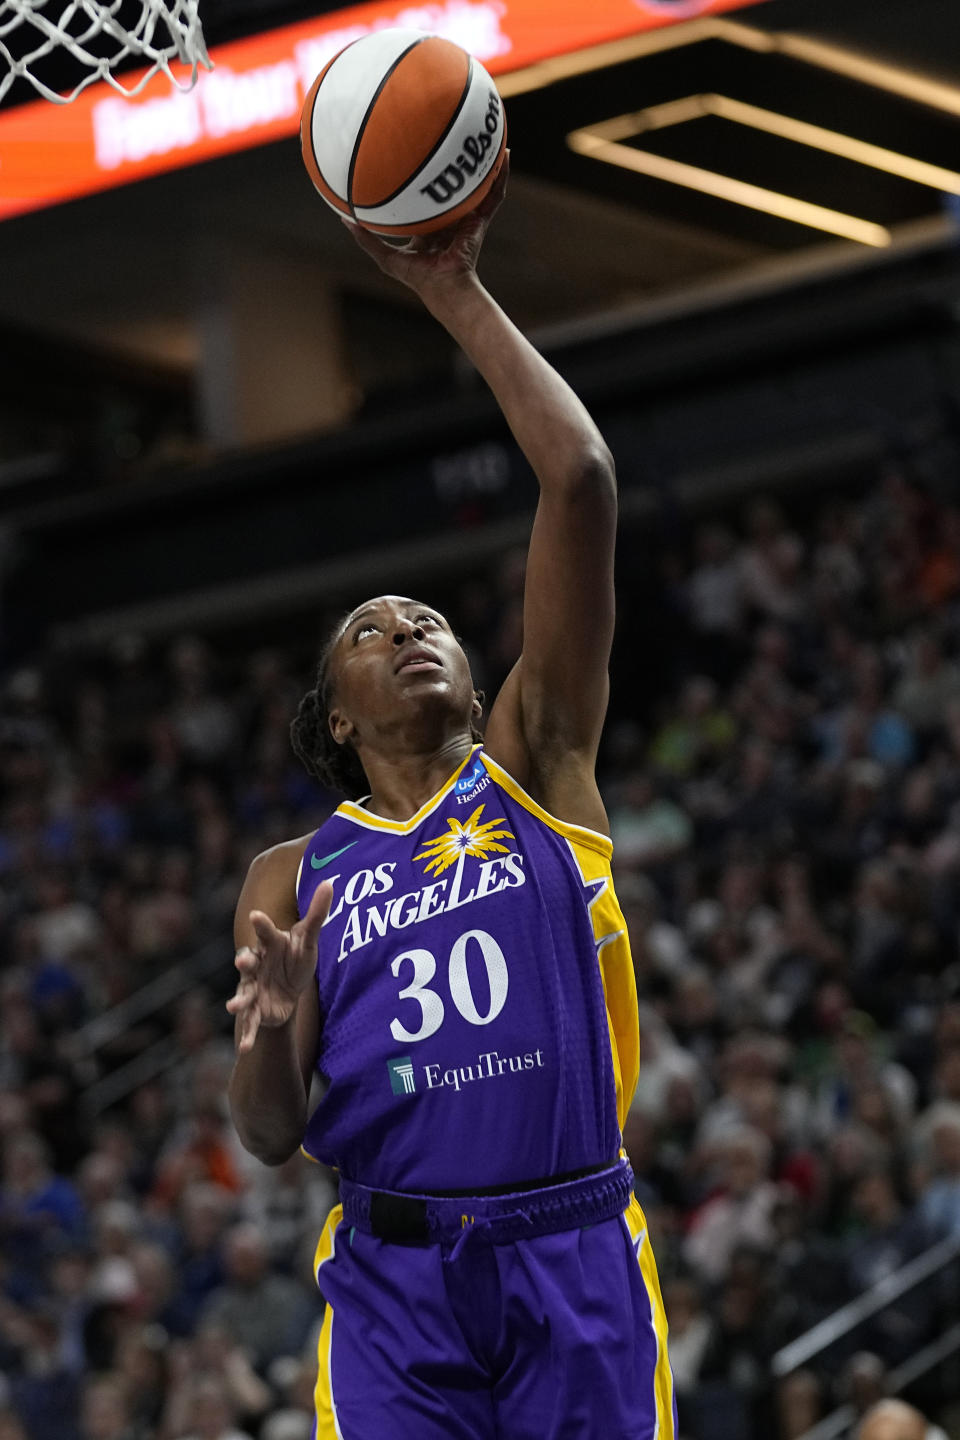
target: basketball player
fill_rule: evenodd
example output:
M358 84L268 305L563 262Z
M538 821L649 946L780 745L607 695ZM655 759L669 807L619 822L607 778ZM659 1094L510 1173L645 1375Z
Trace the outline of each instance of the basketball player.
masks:
M340 1170L341 1197L320 1238L315 1268L326 1303L316 1388L317 1440L675 1440L675 1424L663 1309L651 1248L619 1140L638 1073L636 986L622 916L611 886L609 826L593 772L608 694L607 668L614 620L615 479L610 455L588 414L564 382L521 336L477 280L475 260L504 185L485 204L444 235L398 250L359 230L355 238L385 272L411 287L484 376L541 485L527 562L523 653L493 706L482 743L476 728L481 713L466 657L445 618L425 602L389 594L361 603L335 630L293 727L294 746L311 771L350 796L316 833L278 846L253 861L237 909L236 1064L230 1087L231 1109L244 1146L268 1164L282 1163L297 1149ZM315 1074L326 1088L312 1116L307 1103Z

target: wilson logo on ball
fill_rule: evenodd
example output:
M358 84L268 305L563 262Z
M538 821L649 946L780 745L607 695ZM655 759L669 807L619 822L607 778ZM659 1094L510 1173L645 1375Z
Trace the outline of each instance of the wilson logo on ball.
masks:
M501 104L495 92L489 98L487 113L483 128L463 141L463 150L443 171L421 188L420 192L439 204L444 204L456 193L464 189L468 178L475 176L489 162L486 158L494 148L494 139L500 126Z

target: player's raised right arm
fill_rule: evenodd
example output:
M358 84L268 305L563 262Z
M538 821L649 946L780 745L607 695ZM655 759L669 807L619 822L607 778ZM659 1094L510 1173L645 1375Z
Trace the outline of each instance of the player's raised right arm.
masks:
M314 979L320 930L329 908L332 891L328 883L317 888L306 916L298 920L295 895L297 870L308 836L261 853L252 863L238 901L234 925L238 986L226 1009L235 1017L236 1061L228 1090L231 1112L242 1145L265 1164L281 1164L295 1152L302 1141L319 1038L319 1004Z

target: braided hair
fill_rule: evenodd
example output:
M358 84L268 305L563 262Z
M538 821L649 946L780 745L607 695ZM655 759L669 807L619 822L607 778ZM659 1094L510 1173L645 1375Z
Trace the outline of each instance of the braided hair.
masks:
M336 622L322 647L314 687L303 696L290 729L291 744L295 754L310 774L326 788L338 791L354 801L368 792L369 786L358 755L350 742L341 745L334 739L329 724L332 682L330 671L330 661L350 612ZM483 741L482 733L471 718L471 733L474 744ZM483 704L483 691L474 691L476 698Z

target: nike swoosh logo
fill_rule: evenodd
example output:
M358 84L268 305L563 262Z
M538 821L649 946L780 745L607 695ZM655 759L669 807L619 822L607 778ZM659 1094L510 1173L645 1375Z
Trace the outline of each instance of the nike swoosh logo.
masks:
M317 871L323 868L353 846L359 842L357 840L349 843L340 849L322 858L318 858L312 854L310 858L311 867Z

